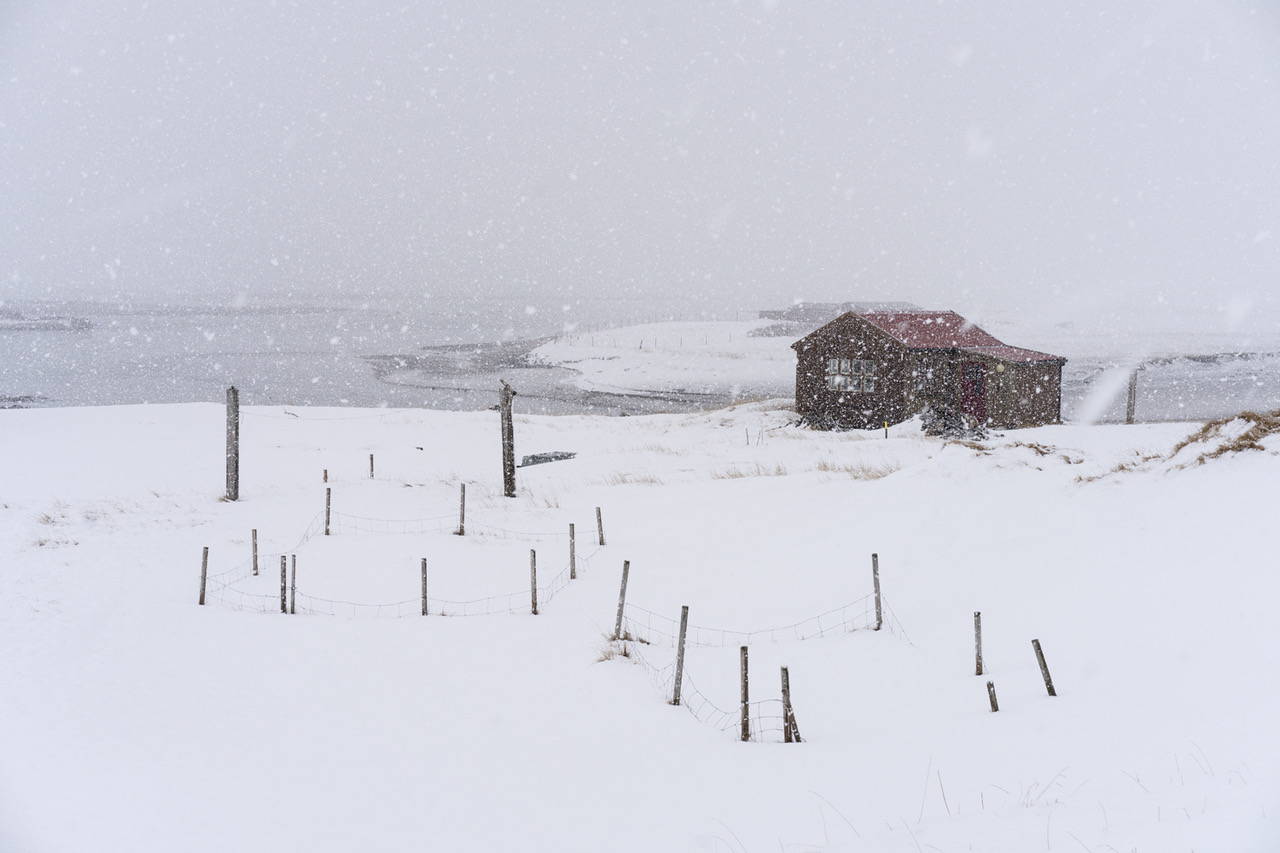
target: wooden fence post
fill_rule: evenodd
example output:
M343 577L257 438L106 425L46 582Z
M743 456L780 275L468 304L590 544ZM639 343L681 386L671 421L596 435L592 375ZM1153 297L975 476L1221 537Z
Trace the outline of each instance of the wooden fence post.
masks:
M536 550L530 549L530 571L531 611L532 615L539 615L537 589L537 579Z
M281 554L280 561L280 613L287 615L287 557Z
M576 579L577 575L576 568L576 548L575 523L569 523L569 576L570 580Z
M239 495L239 419L240 419L238 390L231 385L226 391L226 501L238 501Z
M875 623L874 630L879 631L883 625L881 588L878 561L878 553L872 553L873 580L875 612Z
M330 536L331 509L331 488L326 487L325 492L324 530L324 536Z
M740 646L740 740L747 743L751 738L749 712L748 665L748 646Z
M460 483L459 521L458 528L455 535L465 536L465 508L466 498L465 483Z
M1136 416L1137 387L1138 379L1138 368L1135 367L1130 373L1129 378L1126 405L1126 411L1125 424L1134 424Z
M984 674L982 643L981 614L978 610L973 613L974 623L975 647L975 674L979 676Z
M258 576L259 572L258 532L257 529L251 529L252 576Z
M421 559L421 615L425 616L429 615L428 586L428 567L427 560L425 557Z
M328 468L324 468L322 474L322 482L328 483L329 479L328 474Z
M987 688L991 712L998 712L999 709L996 692L993 681L987 681Z
M199 595L198 604L202 606L206 603L207 571L208 567L208 556L209 550L208 546L204 546L202 554L200 590Z
M680 706L681 698L682 681L689 608L686 604L681 609L681 613L674 680L673 696L671 704Z
M622 571L620 592L615 625L614 640L618 640L622 638L622 632L624 615L626 591L627 587L629 572L629 560L624 560L623 570Z
M783 708L784 743L802 743L790 696L789 671L784 665L781 669L781 684Z
M504 496L509 497L516 497L513 419L512 402L516 393L505 380L500 380L500 417Z
M370 452L369 457L369 479L375 479L374 470L375 472L374 463L374 454Z
M606 544L602 520L602 513L601 509L598 505L595 509L596 515L598 535L598 545L603 546Z
M1056 692L1040 643L1039 639L1033 639L1032 643L1046 688L1049 696L1056 697Z
M296 570L297 566L296 553L291 556L291 572L289 612L290 615L296 615Z

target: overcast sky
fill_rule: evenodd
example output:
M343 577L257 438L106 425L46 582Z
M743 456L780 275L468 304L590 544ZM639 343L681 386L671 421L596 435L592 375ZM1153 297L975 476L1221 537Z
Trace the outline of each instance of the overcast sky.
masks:
M798 299L884 298L976 310L1077 312L1164 303L1239 316L1275 300L1280 284L1280 16L1268 4L1181 0L1123 3L694 2L690 0L406 3L123 2L73 3L0 1L0 295L213 301L346 299L445 305L451 299L494 296L521 305L756 309Z

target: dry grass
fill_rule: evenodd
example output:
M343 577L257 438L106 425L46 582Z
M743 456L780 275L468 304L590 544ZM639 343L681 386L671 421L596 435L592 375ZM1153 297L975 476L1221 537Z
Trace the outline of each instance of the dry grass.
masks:
M618 472L609 475L604 479L604 483L611 486L628 485L663 485L663 481L657 476L650 474L636 474L625 472Z
M784 476L788 474L787 468L780 463L770 467L756 463L753 468L743 469L736 466L732 468L712 473L712 478L717 480L738 479L752 477L761 477Z
M829 473L840 473L847 474L850 478L860 480L876 480L887 476L897 471L900 467L889 465L872 465L857 463L839 463L829 459L822 459L814 466L813 470Z
M975 441L963 439L953 439L945 442L943 446L954 445L966 448L972 450L980 455L990 455L989 448Z
M1245 431L1235 438L1225 441L1217 447L1200 454L1194 461L1183 466L1199 465L1227 454L1250 450L1265 451L1261 439L1280 432L1280 409L1267 413L1259 413L1246 411L1234 416L1205 423L1200 429L1175 445L1169 454L1170 459L1190 445L1211 440L1219 435L1223 427L1237 420L1242 420L1252 423Z

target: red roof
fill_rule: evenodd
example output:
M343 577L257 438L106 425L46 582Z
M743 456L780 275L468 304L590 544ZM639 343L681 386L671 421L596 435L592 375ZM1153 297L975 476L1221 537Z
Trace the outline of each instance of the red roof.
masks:
M937 349L979 347L1000 347L1003 343L952 311L922 311L906 313L872 312L856 314L906 346L912 348Z
M1024 363L1058 361L1065 361L1063 357L1027 349L1006 345L986 346L963 347L964 351L995 358L1004 361L1018 363Z

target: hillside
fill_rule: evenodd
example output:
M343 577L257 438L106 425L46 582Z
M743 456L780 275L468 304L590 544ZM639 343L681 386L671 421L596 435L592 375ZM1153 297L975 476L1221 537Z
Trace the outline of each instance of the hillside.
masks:
M697 414L616 418L516 416L517 453L576 450L576 459L521 469L518 499L500 497L496 414L403 410L245 408L241 502L222 502L222 407L199 405L0 411L6 475L0 486L0 752L0 850L341 850L782 851L1274 850L1280 835L1276 679L1280 633L1269 603L1278 596L1271 495L1280 472L1277 438L1231 425L1193 439L1213 457L1191 466L1159 465L1199 424L1053 427L1007 433L980 444L942 443L905 424L883 433L820 434L796 428L781 402ZM690 606L684 707L670 706L671 622ZM752 744L737 741L739 644L749 642ZM801 744L779 743L779 666L788 665ZM297 615L279 613L279 554L297 554ZM630 561L625 643L611 642L623 560ZM873 631L871 553L879 554L885 628ZM982 611L986 676L974 676L973 611ZM1030 641L1041 640L1058 696L1047 696ZM578 578L567 579L567 524L577 525ZM529 614L530 549L536 550L540 615ZM207 605L198 606L201 547L210 547ZM467 484L466 536L455 535L459 483ZM430 616L421 616L420 559L428 559ZM332 493L331 536L322 535L326 468ZM250 570L250 529L259 530L259 575ZM998 690L999 713L988 710L987 680ZM607 544L593 542L599 505Z

